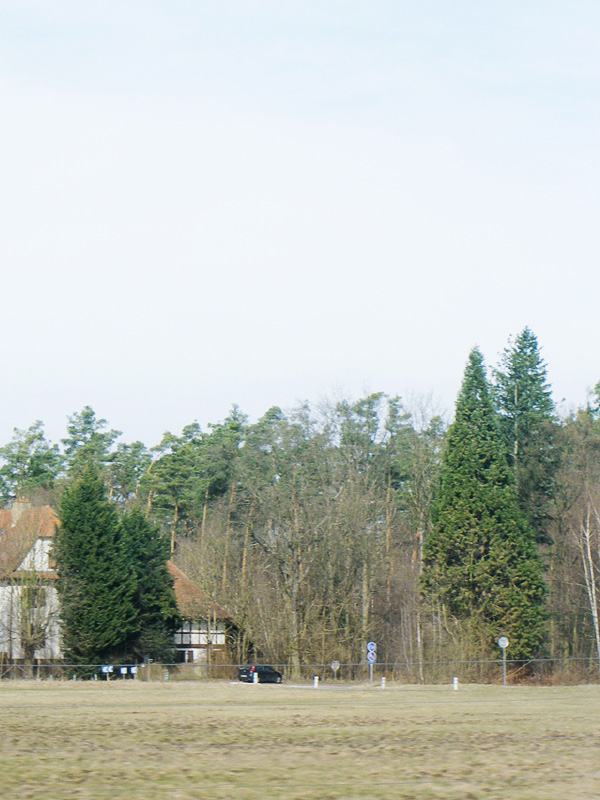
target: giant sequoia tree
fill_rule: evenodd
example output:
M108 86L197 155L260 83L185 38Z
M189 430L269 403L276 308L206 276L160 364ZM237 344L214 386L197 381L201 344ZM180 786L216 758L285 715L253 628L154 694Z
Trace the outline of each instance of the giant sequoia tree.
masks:
M505 350L499 368L495 373L495 397L500 416L500 428L509 465L515 477L515 485L520 508L532 526L539 542L547 542L546 527L549 519L554 480L558 465L556 439L557 430L554 417L554 405L547 379L546 366L542 360L536 336L526 327L517 337L513 345Z
M543 607L545 592L541 566L535 550L533 534L519 508L512 475L506 462L480 350L474 349L470 354L457 404L455 421L450 427L442 461L440 486L434 510L434 526L424 548L423 588L427 596L460 621L465 621L472 647L489 648L499 634L507 634L511 643L511 654L515 657L528 657L538 650L544 640L544 616Z

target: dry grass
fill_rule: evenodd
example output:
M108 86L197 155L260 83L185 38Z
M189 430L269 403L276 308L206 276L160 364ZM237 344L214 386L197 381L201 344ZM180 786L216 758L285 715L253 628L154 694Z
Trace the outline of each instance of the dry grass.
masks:
M6 682L1 682L0 797L54 800L121 798L174 800L194 798L256 800L261 799L404 798L417 799L596 800L600 795L600 687L463 687L456 693L447 687L321 688L210 683L146 684L142 683Z

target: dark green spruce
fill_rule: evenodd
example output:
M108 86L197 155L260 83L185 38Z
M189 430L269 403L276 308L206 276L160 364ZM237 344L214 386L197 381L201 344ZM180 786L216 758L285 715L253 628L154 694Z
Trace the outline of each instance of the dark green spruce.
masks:
M495 372L494 394L500 417L500 428L509 465L514 474L519 506L533 528L538 542L549 543L548 530L555 477L558 467L558 450L556 440L558 430L550 387L548 383L546 366L542 359L536 337L529 328L525 328L516 338L513 344L505 350L499 367Z
M89 468L63 493L59 510L60 526L56 532L55 544L65 659L70 664L104 664L126 659L131 641L139 631L138 612L135 605L136 577L115 508L108 502L103 481L94 469Z
M480 350L474 349L470 354L456 408L455 422L450 426L442 460L440 485L434 508L433 529L424 547L423 589L427 598L442 607L457 620L462 621L471 638L473 652L479 648L481 654L494 652L494 643L499 635L506 635L510 641L510 657L527 658L538 652L545 638L545 585L532 531L519 507L513 477L507 463Z
M172 580L166 565L169 554L169 544L137 509L120 518L114 503L109 502L103 480L94 468L86 468L75 482L65 489L59 509L61 525L57 531L55 543L65 659L70 664L91 664L130 663L141 660L146 655L156 660L170 661L172 636L180 621L176 605Z
M157 526L152 525L139 510L135 509L122 517L120 525L128 559L134 570L136 585L134 599L139 629L129 646L129 658L140 660L148 655L156 661L171 662L173 657L173 634L182 622L177 608L173 586L173 581L166 565L170 552L170 544L168 539L160 534Z

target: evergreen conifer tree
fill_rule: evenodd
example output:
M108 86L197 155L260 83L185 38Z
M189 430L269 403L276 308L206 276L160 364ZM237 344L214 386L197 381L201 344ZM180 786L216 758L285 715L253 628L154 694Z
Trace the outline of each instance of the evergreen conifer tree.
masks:
M513 472L520 508L532 526L539 542L547 542L546 525L550 511L554 479L558 466L557 448L555 442L557 428L554 421L554 406L547 378L546 366L541 357L537 340L533 332L526 327L517 337L512 347L505 349L499 369L495 373L495 397L501 420L500 426L509 465Z
M62 440L68 476L72 478L78 477L88 467L92 467L102 473L112 458L111 449L116 439L121 435L120 431L107 429L108 422L104 419L98 419L93 409L89 406L85 406L81 412L68 416L67 437Z
M36 494L51 491L62 468L62 459L56 445L51 445L45 438L43 423L38 420L27 429L22 430L15 428L13 438L9 443L0 448L0 500L4 505L20 495L32 499Z
M61 525L56 534L55 550L59 575L58 587L61 601L61 613L66 660L74 664L92 664L139 660L145 656L158 660L169 661L172 654L172 635L180 623L171 577L166 564L169 556L169 541L158 532L137 509L119 518L115 504L108 501L103 480L93 468L89 468L64 492L60 507Z
M55 551L59 575L58 588L60 598L63 639L66 660L73 664L99 664L122 660L127 656L129 643L139 630L139 617L135 606L136 576L115 508L107 500L104 483L94 468L87 468L75 482L64 490L59 509L60 526L56 532Z
M172 659L173 647L173 634L181 622L177 607L173 586L173 580L166 565L170 552L170 543L168 538L161 536L156 526L151 525L141 511L135 509L131 512L123 516L120 523L121 533L127 553L128 560L134 569L136 586L134 597L139 629L129 646L129 657L139 659L149 656L155 660L168 662Z
M423 588L427 596L444 606L457 620L465 620L473 638L490 648L501 633L509 637L512 657L521 658L533 655L543 642L545 585L531 530L519 509L512 475L506 461L481 353L476 348L470 354L456 408L455 422L450 426L442 459L440 487L435 501L433 527L424 548Z

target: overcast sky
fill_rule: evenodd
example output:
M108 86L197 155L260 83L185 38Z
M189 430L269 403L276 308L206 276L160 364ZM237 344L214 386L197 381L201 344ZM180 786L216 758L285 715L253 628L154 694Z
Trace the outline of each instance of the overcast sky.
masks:
M86 3L79 0L0 0L0 260L2 267L2 391L0 443L40 418L54 442L64 435L67 416L89 404L129 441L140 439L150 446L196 419L203 426L223 419L234 402L254 420L274 404L288 408L303 400L376 391L402 395L431 394L451 413L469 351L478 344L492 366L509 340L527 325L538 335L557 401L580 405L600 376L599 162L600 2L542 0L355 0L126 0Z

